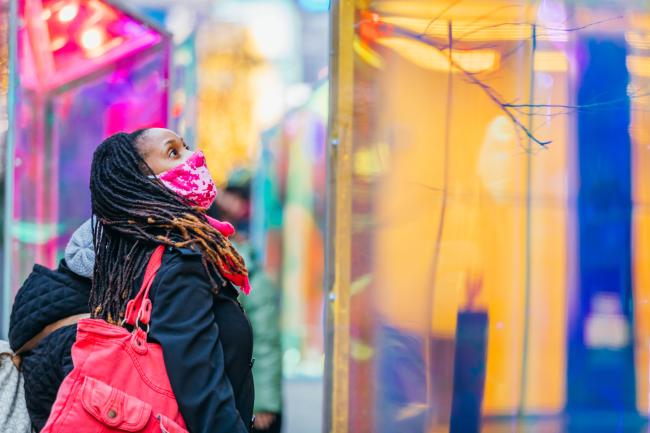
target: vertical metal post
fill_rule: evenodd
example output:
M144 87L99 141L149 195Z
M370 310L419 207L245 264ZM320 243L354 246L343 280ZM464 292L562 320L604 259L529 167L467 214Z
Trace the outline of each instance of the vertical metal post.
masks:
M433 379L431 375L433 361L432 344L433 337L432 328L434 293L436 289L439 262L447 212L447 203L449 188L449 181L451 138L451 128L453 105L453 75L455 70L453 55L454 46L452 21L448 21L447 25L448 31L448 64L445 121L445 128L443 150L443 174L441 199L434 252L431 268L429 290L427 290L425 325L424 336L424 362L426 386L426 401L427 407L426 428L429 429L433 421L432 414L433 404Z
M355 4L353 0L340 0L332 2L331 23L330 69L331 73L330 92L328 183L327 202L328 212L326 258L326 353L324 397L324 433L347 433L349 426L350 297L352 196L351 192L352 174L352 148L354 55L353 50Z
M14 170L14 160L16 133L16 94L18 81L17 76L17 0L9 0L9 26L8 30L9 54L8 64L9 76L7 101L8 127L5 154L5 168L4 229L4 243L2 301L2 320L0 334L4 337L8 334L10 305L12 300L11 283L13 244L12 230L13 222Z
M165 108L165 114L164 125L168 128L173 128L172 122L173 118L173 93L176 89L173 88L174 73L175 75L173 58L174 56L174 52L176 48L172 37L167 34L164 34L161 41L164 60L163 59L165 71L163 72L164 80L164 85L166 89ZM180 130L175 132L180 133Z
M529 344L531 279L532 263L532 208L532 192L533 148L534 144L532 138L529 137L527 142L526 163L526 193L525 226L525 263L524 286L524 308L523 341L521 367L521 377L518 416L524 416L526 409L527 377L527 367ZM530 62L529 103L532 107L535 103L535 55L537 43L537 33L536 24L531 25L531 43ZM528 111L528 122L527 126L528 130L532 132L534 127L533 108Z

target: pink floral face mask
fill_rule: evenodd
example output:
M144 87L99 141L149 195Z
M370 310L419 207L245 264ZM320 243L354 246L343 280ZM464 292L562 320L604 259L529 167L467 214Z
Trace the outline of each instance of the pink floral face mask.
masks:
M161 173L158 177L166 187L198 206L206 209L210 207L214 201L217 193L217 189L207 167L204 155L201 151L197 151L185 162L170 170ZM230 223L217 220L211 217L206 215L208 222L223 235L228 237L235 233L234 227Z
M158 175L158 177L163 183L168 188L197 206L203 208L207 208L211 206L215 199L217 193L217 189L207 167L204 154L200 151L196 151L183 163L173 168Z

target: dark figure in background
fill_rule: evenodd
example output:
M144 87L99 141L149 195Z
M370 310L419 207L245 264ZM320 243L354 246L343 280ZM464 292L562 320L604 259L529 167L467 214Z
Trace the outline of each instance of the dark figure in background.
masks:
M251 204L251 171L244 169L237 169L229 177L227 185L217 196L215 204L207 212L212 217L232 223L236 230L233 240L238 250L244 257L248 268L251 285L254 289L250 296L245 297L242 301L253 327L254 343L254 377L256 396L254 408L255 415L254 432L280 433L282 421L282 353L280 340L279 319L280 288L264 270L255 253L249 240L249 224Z
M248 433L253 413L254 388L252 374L252 329L238 300L238 292L233 282L248 281L244 261L224 234L211 225L205 213L215 195L206 201L204 191L216 192L201 154L190 151L183 139L170 130L156 128L128 133L118 133L105 140L94 153L91 174L91 195L93 212L98 221L95 231L96 260L90 302L92 316L120 324L128 301L140 287L148 257L157 245L167 245L161 267L153 283L150 296L153 306L149 339L161 345L170 383L189 431L193 433ZM174 169L187 171L189 181L184 182L185 189L173 189L164 176Z

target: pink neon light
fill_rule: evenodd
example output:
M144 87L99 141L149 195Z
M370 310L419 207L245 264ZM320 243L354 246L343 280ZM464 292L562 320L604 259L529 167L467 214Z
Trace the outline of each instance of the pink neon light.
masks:
M22 51L22 55L31 55L31 59L21 59L23 86L37 90L46 91L86 75L122 57L157 44L161 42L161 36L155 30L151 29L114 7L96 0L79 1L75 0L62 1L58 0L24 0L20 12L24 24L20 29L20 39L30 48Z

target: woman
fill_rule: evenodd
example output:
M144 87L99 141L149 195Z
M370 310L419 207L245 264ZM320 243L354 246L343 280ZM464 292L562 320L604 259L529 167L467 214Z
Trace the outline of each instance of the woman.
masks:
M60 385L64 378L72 369L71 348L76 336L76 322L84 315L88 314L88 303L94 259L93 240L91 221L89 220L74 232L65 250L65 257L61 261L57 269L52 270L37 264L18 292L12 307L9 332L10 345L14 351L24 350L20 357L21 367L25 380L24 384L27 409L33 426L38 432L42 429L49 415Z
M167 246L160 269L154 281L150 295L153 305L149 338L161 345L170 382L188 430L192 433L249 432L253 409L252 354L252 329L238 301L236 285L244 291L248 289L247 273L243 260L230 243L221 227L204 214L214 199L216 190L200 152L193 153L179 136L166 129L154 128L128 133L118 133L105 140L94 153L91 172L91 193L93 213L97 219L95 230L96 259L90 301L91 315L115 323L121 323L127 302L139 289L147 261L154 248L161 243Z

